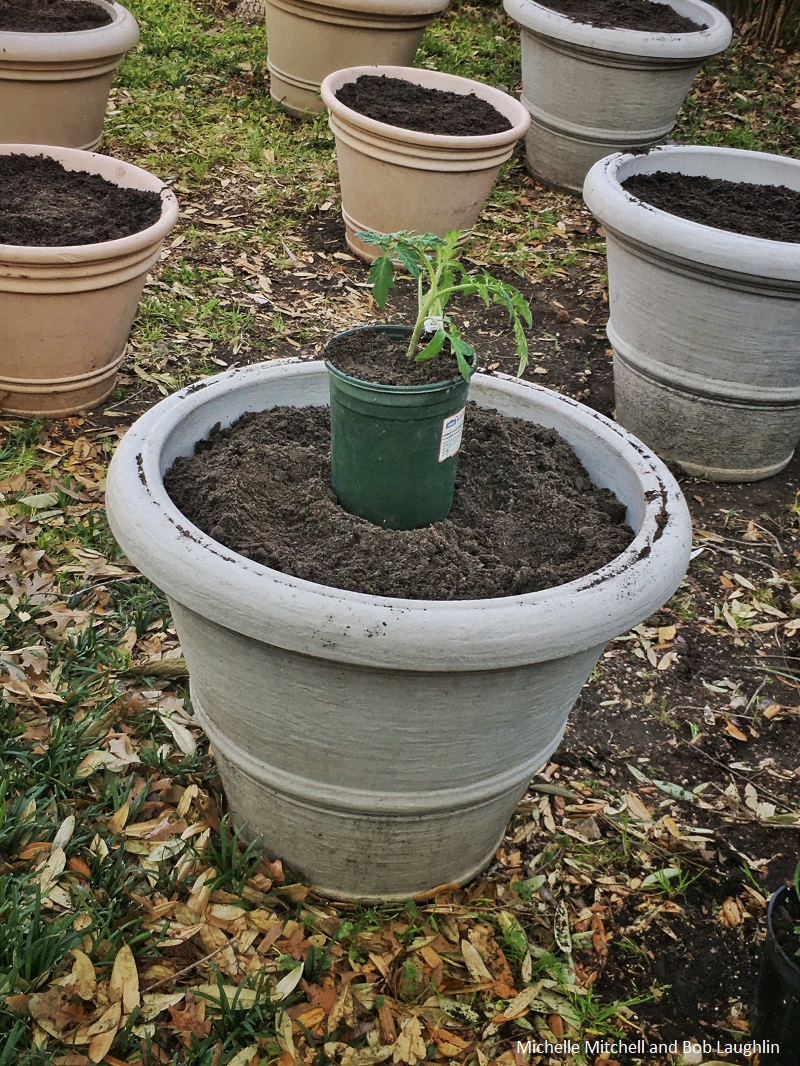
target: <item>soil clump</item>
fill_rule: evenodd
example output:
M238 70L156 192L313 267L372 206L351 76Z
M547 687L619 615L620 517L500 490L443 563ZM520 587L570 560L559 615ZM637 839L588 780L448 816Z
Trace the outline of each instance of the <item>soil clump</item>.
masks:
M386 76L363 75L354 81L345 83L335 94L341 103L367 117L397 127L420 132L451 136L476 136L503 132L512 129L512 123L487 101L472 93L464 94L420 86L405 80Z
M29 0L24 5L18 0L0 0L0 31L9 32L61 33L94 29L111 23L113 18L109 11L97 4L80 0Z
M763 185L661 171L651 174L633 175L621 183L624 190L649 205L679 217L705 225L743 235L787 242L800 242L800 192L784 186Z
M141 231L156 223L161 216L162 198L156 191L127 188L115 184L98 175L68 170L57 160L44 156L30 156L22 153L0 156L0 243L28 247L59 247L100 243L121 238Z
M656 2L652 0L548 0L543 6L565 15L574 21L602 28L630 29L650 32L671 33L697 32L707 28L707 23L698 23L674 10L669 4Z
M330 486L330 417L328 407L286 408L246 414L226 430L215 427L208 440L199 442L193 456L178 458L165 476L166 489L182 514L211 537L244 556L285 573L328 586L376 595L418 599L456 600L520 595L562 584L595 571L618 556L632 541L631 529L624 525L625 508L609 490L595 488L571 448L552 430L469 403L452 510L447 519L421 529L402 531L384 529L348 513L338 504Z

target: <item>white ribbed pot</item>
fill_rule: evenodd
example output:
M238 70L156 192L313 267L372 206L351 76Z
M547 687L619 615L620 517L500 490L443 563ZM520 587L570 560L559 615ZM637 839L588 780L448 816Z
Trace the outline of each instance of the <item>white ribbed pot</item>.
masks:
M289 113L298 116L318 114L324 109L319 87L327 75L341 68L369 63L412 65L426 26L447 7L447 0L300 0L265 0L271 97Z
M397 66L362 66L338 70L326 77L321 88L335 140L347 244L360 258L370 262L381 252L359 240L355 234L363 230L386 234L406 230L443 236L452 230L467 231L475 224L501 168L528 127L530 119L524 107L511 96L494 87L437 71ZM481 136L447 136L410 130L376 121L342 104L335 95L342 86L364 75L399 78L424 87L465 95L472 94L488 102L511 122L510 130Z
M178 201L163 181L134 165L105 155L45 145L0 144L0 154L45 155L62 163L69 170L97 174L119 186L159 192L162 200L161 217L152 227L122 238L88 245L35 247L0 244L0 322L3 328L0 349L0 411L4 414L59 417L90 409L112 392L149 269L156 265L164 239L178 221Z
M800 244L749 237L689 221L642 203L622 188L621 182L634 175L668 171L763 185L785 185L800 192L800 160L767 154L706 146L663 146L644 154L615 154L597 163L586 178L584 201L606 230L609 283L609 338L613 347L617 420L661 455L680 464L688 473L722 481L753 481L774 475L788 463L800 438Z
M114 16L111 23L94 29L51 33L0 32L0 142L46 144L93 150L101 141L106 107L115 72L127 52L138 43L139 29L136 20L122 5L104 0L92 0L99 6L108 10Z
M648 147L662 141L675 124L679 110L703 61L727 48L732 36L731 24L721 12L701 0L668 0L673 10L709 28L689 33L659 33L627 29L599 28L573 20L531 0L503 0L506 13L520 25L522 53L522 100L533 119L526 140L527 166L532 175L551 185L579 192L587 172L596 161L614 151Z
M604 568L566 585L524 596L466 601L429 601L370 596L295 579L244 558L203 534L176 509L164 489L164 472L219 423L226 427L248 410L329 403L325 363L286 360L245 367L193 385L157 404L132 427L117 449L107 476L107 511L112 530L126 554L168 597L190 673L192 704L212 743L234 822L327 894L333 898L404 899L450 882L467 882L489 862L528 783L557 747L573 703L608 640L647 617L668 599L685 574L691 542L690 518L679 489L660 461L616 424L568 398L503 375L474 375L470 394L479 404L553 427L571 443L596 483L611 488L628 505L628 521L637 533L631 546Z

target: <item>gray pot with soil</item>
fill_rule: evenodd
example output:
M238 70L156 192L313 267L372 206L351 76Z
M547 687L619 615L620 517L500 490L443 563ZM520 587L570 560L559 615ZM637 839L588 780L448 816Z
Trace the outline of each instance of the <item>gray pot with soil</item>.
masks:
M433 233L441 237L454 230L466 232L475 224L499 172L531 122L525 108L511 96L492 86L436 71L397 66L363 66L338 70L326 77L320 88L335 139L347 244L360 258L370 261L376 252L357 237L360 230L386 234L407 230L417 234Z
M520 25L522 48L522 101L533 119L525 143L530 174L552 185L579 192L588 171L596 161L614 151L647 147L663 141L675 124L679 110L703 61L728 47L733 33L729 21L719 10L702 0L672 0L668 3L630 2L623 8L612 0L552 0L547 5L528 0L504 0L505 11Z
M101 141L106 107L115 72L127 52L136 45L140 35L137 22L124 6L104 0L46 0L25 0L0 0L0 142L46 144L93 150Z
M590 572L534 592L497 592L492 566L480 555L452 570L453 589L468 576L495 589L484 596L427 598L424 582L445 572L441 551L445 522L423 531L386 531L343 513L350 532L323 545L320 555L335 573L358 555L358 543L368 535L385 537L395 551L410 538L428 538L430 563L412 553L390 572L404 580L415 569L421 572L422 595L356 591L310 577L297 559L283 571L273 567L274 544L258 562L220 543L222 518L205 532L171 500L164 475L213 432L216 439L248 412L244 425L265 409L289 425L287 460L248 467L289 481L289 500L312 481L297 465L307 450L291 422L329 403L328 373L322 362L280 361L242 368L198 383L160 402L131 428L116 452L108 474L107 508L111 528L127 555L169 598L190 673L193 708L211 738L234 822L332 898L401 899L472 878L490 861L520 797L559 743L572 705L607 641L647 617L668 599L686 572L691 540L690 519L680 491L660 461L618 425L566 397L506 376L475 374L470 391L478 406L540 435L548 426L572 448L586 471L577 480L606 488L620 500L628 522L627 546ZM301 528L326 529L335 503L321 473L322 502L287 530L290 543ZM238 492L234 498L253 513L275 515L279 507L249 506ZM497 488L491 473L498 447L489 453L488 492ZM232 477L245 460L241 452L225 466ZM242 528L243 521L228 507L229 526ZM216 473L209 484L212 497L222 486ZM525 567L511 566L512 580Z
M583 198L606 232L609 282L609 338L613 347L617 420L661 455L680 464L688 473L722 481L755 481L776 474L789 462L800 437L800 231L800 160L767 154L706 146L661 146L645 154L617 154L597 162L586 178ZM673 199L661 199L675 187Z
M764 1046L759 1049L759 1063L763 1066L787 1066L800 1060L800 891L790 886L784 886L771 897L767 915L767 935L757 989L751 1030L754 1038Z
M4 414L59 417L86 410L101 402L113 389L148 272L157 264L164 239L177 222L178 206L174 195L160 179L125 161L74 149L26 144L0 147L0 319L3 325L3 341L0 347L0 409Z

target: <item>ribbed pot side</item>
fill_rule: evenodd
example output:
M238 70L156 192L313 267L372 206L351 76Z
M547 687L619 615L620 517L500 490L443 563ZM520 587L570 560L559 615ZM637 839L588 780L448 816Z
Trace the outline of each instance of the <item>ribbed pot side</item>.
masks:
M0 244L0 321L3 325L0 352L0 412L8 415L60 417L89 409L104 400L113 389L149 269L157 263L164 238L177 222L178 206L174 195L160 179L129 163L103 155L50 145L2 145L3 154L45 155L59 160L67 169L97 174L121 186L160 192L162 200L161 219L151 227L123 238L96 244L61 247L30 247Z
M731 24L721 12L701 0L669 0L673 10L709 28L697 32L665 34L625 29L599 28L574 21L531 0L504 0L504 9L521 27L522 101L533 119L526 138L527 166L532 175L551 185L579 193L587 172L596 161L614 151L648 147L663 141L675 124L679 110L703 61L727 48L732 36Z
M282 361L242 368L190 387L160 403L135 424L120 445L109 470L107 508L112 530L130 559L167 594L190 671L193 708L210 737L235 823L333 898L400 899L473 877L490 861L521 795L561 740L569 710L607 641L650 615L671 595L685 573L691 541L690 519L679 488L659 461L615 424L563 396L502 376L475 375L470 392L479 404L554 427L573 444L596 483L612 487L625 502L636 537L629 549L601 570L562 587L513 598L449 602L371 597L289 577L241 557L204 535L178 512L164 491L163 475L178 455L188 454L218 421L227 426L246 410L328 403L328 379L323 363Z
M620 182L636 174L669 171L800 189L800 160L741 150L699 146L664 146L644 155L618 154L598 162L586 178L584 200L606 230L609 283L609 338L614 350L614 374L617 420L661 455L680 464L688 473L721 481L754 481L774 475L789 462L800 436L800 244L754 238L694 223L651 207L624 191Z
M289 113L298 116L319 114L323 109L320 86L325 77L338 69L370 63L412 65L425 29L447 6L448 0L319 0L266 0L265 8L268 39L268 63L271 97Z
M139 29L136 20L122 5L104 0L93 1L111 12L114 20L108 25L89 30L55 33L0 32L0 142L46 144L93 150L100 144L108 98L116 70L127 52L138 43Z
M364 244L356 235L361 230L388 233L404 230L442 235L452 230L468 230L475 224L503 163L510 158L516 144L528 127L530 119L524 107L509 95L489 85L432 70L386 65L354 67L335 71L323 81L321 90L335 138L347 245L361 258L371 262L378 253L374 246ZM479 136L447 136L408 130L371 119L342 104L335 95L342 86L364 75L394 77L430 88L467 95L472 93L488 102L511 122L511 130Z

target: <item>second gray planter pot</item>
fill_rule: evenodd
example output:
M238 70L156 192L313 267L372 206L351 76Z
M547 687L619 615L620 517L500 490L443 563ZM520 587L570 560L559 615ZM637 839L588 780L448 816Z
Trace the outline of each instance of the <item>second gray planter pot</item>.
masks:
M663 140L675 124L679 110L703 61L728 47L732 33L729 21L721 12L702 0L669 0L675 11L709 28L687 33L658 33L627 29L601 28L573 20L533 0L504 0L505 11L520 25L522 52L522 100L533 119L525 141L529 172L550 184L579 192L590 166L612 151L655 145Z
M664 465L619 426L576 402L535 385L500 376L475 375L470 392L479 404L554 428L573 446L595 483L612 489L625 504L635 540L604 568L562 586L516 597L461 601L397 599L345 591L288 576L229 551L188 522L166 494L162 477L177 456L189 454L217 423L228 426L247 410L328 403L328 375L323 362L277 361L243 368L195 384L157 404L132 427L119 446L107 475L107 509L112 530L130 559L167 594L190 672L193 708L211 739L234 822L331 897L400 900L475 876L491 859L532 776L546 763L563 736L569 711L607 642L647 617L669 598L685 574L691 542L691 524L682 494Z
M670 171L762 185L782 185L800 191L800 160L761 153L705 146L663 146L645 154L615 154L597 163L587 176L583 197L607 233L610 317L607 330L613 348L617 420L665 458L678 462L688 473L722 481L754 481L774 475L788 463L800 438L800 244L746 236L692 222L652 207L626 192L621 183L633 175Z

